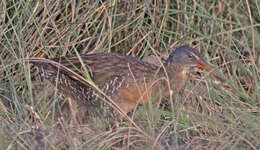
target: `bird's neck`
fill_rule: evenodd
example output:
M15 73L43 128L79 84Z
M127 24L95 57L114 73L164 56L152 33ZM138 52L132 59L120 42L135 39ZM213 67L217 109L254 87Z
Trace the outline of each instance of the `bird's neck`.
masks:
M165 65L165 67L167 74L168 78L171 88L174 92L177 92L181 90L184 85L187 78L188 70L181 65L179 64L173 64L169 65ZM161 72L165 77L165 72L163 68L162 68Z

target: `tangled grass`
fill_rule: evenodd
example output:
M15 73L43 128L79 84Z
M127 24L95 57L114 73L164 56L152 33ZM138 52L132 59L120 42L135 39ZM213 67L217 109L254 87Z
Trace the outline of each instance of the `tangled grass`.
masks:
M260 135L260 51L260 3L256 0L232 1L187 1L174 0L154 1L145 0L141 1L113 0L109 1L101 0L96 1L88 0L57 1L53 0L37 1L15 0L11 1L1 0L0 5L0 137L0 149L132 149L256 149L260 149L259 139ZM169 53L175 47L186 44L197 48L213 64L220 70L225 82L218 82L204 73L196 71L187 83L183 92L174 96L170 109L167 104L159 106L155 105L139 107L133 118L138 128L127 122L122 126L116 129L108 129L103 118L92 118L87 124L75 118L76 111L73 107L73 100L67 99L62 96L55 90L55 86L51 85L47 82L40 83L33 73L33 68L23 60L29 57L38 57L51 58L79 53L112 52L136 56L143 60L156 53Z

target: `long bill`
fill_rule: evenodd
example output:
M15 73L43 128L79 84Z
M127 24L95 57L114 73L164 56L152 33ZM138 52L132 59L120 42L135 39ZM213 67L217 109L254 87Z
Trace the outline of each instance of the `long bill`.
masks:
M206 62L207 61L203 61L199 60L201 61L197 61L197 67L203 69L207 71L211 74L215 76L216 78L222 82L224 82L224 79L221 77L220 76L218 72L216 71L215 67L214 67Z

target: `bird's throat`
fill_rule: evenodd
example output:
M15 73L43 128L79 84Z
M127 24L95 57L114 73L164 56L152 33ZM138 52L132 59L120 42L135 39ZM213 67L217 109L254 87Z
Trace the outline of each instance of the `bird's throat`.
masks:
M187 75L189 71L189 70L179 65L172 65L171 68L167 69L167 72L171 87L174 92L179 92L182 88L184 86L185 82L187 79Z

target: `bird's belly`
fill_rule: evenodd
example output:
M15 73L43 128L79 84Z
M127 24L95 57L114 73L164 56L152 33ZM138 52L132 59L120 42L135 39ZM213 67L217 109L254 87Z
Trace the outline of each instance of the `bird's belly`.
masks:
M145 104L150 102L153 103L159 102L164 96L164 91L169 88L165 87L160 87L160 84L145 83L141 83L139 82L138 84L134 84L127 87L122 87L122 88L118 90L117 95L111 98L120 106L118 107L122 108L126 113L128 112L135 108L137 105L141 104Z

